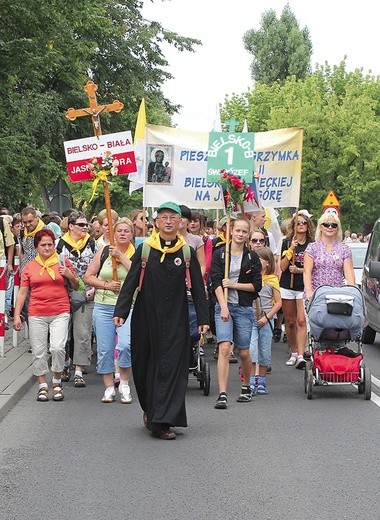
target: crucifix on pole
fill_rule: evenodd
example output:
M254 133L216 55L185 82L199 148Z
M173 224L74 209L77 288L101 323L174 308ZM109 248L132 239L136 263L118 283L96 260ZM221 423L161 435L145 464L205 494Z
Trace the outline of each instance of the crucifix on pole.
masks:
M124 104L117 100L112 103L104 105L98 105L97 102L96 94L98 87L93 81L89 80L84 87L89 99L89 107L80 109L69 108L64 115L71 121L74 121L77 117L90 116L92 120L94 135L99 138L102 134L99 114L109 112L114 112L119 113L123 109ZM110 237L110 245L114 245L114 235L112 223L111 206L108 184L107 180L103 180L103 190L107 217ZM116 260L112 256L113 275L113 279L117 281L117 273Z

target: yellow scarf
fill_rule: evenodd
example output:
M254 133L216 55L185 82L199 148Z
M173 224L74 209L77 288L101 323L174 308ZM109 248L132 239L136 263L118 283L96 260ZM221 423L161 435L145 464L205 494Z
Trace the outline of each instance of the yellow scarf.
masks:
M171 247L164 246L163 248L161 245L160 236L158 232L157 234L151 236L147 238L146 243L150 246L157 250L161 251L163 253L160 259L160 264L164 261L166 253L173 253L181 249L186 243L182 235L177 235L177 241L175 245Z
M44 262L38 254L35 259L42 267L42 268L39 273L41 277L42 276L45 269L50 277L54 280L55 280L55 274L53 269L51 269L51 266L56 265L59 261L59 257L57 253L56 252L51 256L45 261Z
M25 238L34 237L36 233L44 228L45 226L44 222L39 218L38 217L38 222L36 227L33 231L29 232L24 227L24 236Z
M77 242L73 240L69 233L70 232L66 232L62 239L68 244L72 247L72 251L77 251L79 257L81 254L81 252L85 247L90 237L88 233L82 238L77 241Z
M124 254L128 260L129 259L133 256L133 255L135 252L135 248L133 244L131 243L130 242L127 248L127 249ZM121 263L121 262L117 257L116 259L116 263ZM112 258L110 254L109 257L112 261Z
M270 286L279 291L280 291L279 281L278 276L274 274L269 274L271 275L264 274L262 277L262 283Z

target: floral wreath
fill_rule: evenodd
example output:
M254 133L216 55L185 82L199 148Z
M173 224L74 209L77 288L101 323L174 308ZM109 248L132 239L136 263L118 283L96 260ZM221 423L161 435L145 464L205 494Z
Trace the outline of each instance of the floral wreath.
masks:
M220 184L222 188L225 207L228 215L231 215L232 212L236 212L240 210L244 215L244 210L243 206L244 202L254 201L256 203L254 192L250 186L245 181L239 177L231 174L225 170L221 170L221 174Z
M94 178L92 189L92 194L91 198L89 202L91 202L95 195L97 186L100 181L104 181L108 182L108 176L116 176L118 172L119 161L113 157L110 151L106 151L100 158L94 157L86 166L87 170L89 171L92 178Z

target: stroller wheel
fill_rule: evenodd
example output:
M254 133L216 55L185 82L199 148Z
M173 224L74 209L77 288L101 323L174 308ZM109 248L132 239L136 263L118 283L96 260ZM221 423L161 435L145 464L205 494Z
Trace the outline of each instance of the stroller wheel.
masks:
M208 396L210 392L210 367L209 363L205 362L203 366L203 372L202 370L203 378L203 392L205 396Z
M370 400L371 398L371 373L369 368L365 366L364 371L364 399L366 400Z
M306 363L304 374L304 392L307 393L308 378L308 374L310 370L312 373L312 364L310 360L307 360Z
M313 395L313 373L312 369L306 370L305 368L306 380L306 389L307 399L312 399Z

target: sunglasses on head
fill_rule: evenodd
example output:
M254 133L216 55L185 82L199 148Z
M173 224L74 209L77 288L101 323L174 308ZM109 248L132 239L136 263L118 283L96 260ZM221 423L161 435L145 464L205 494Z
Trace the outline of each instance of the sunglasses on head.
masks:
M307 221L297 221L297 225L307 225Z
M77 221L74 225L84 228L84 227L88 227L88 223L79 222L78 224Z
M330 228L334 229L338 228L338 224L337 223L325 222L321 224L323 225L322 226L326 228Z
M251 238L251 242L255 243L259 243L263 244L265 243L265 239L261 238Z

